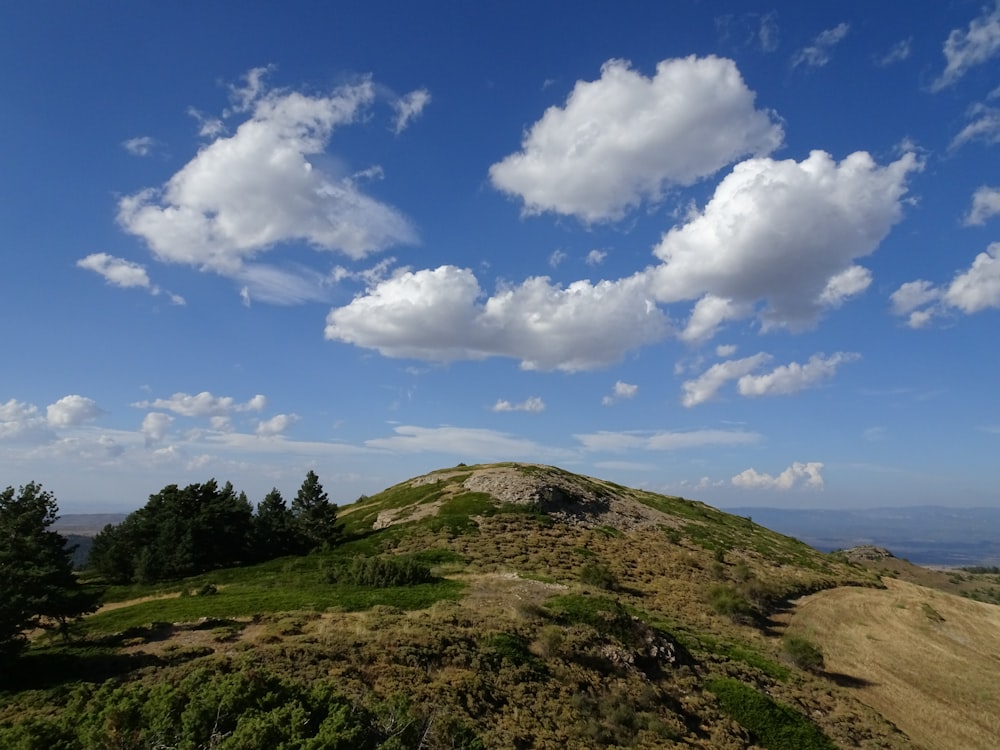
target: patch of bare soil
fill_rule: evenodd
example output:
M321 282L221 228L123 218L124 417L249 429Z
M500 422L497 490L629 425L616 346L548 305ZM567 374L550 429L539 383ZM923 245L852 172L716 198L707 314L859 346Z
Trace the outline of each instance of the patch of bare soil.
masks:
M412 505L380 511L372 525L372 530L380 530L398 523L417 521L427 517L436 516L442 504L441 499L433 502L416 505Z
M468 592L463 599L464 603L475 608L525 609L534 605L539 606L555 593L569 588L562 584L545 582L523 578L517 572L501 572L469 575L455 577L469 584Z
M1000 732L1000 607L970 600L911 583L888 578L885 590L847 587L818 592L797 602L787 632L802 634L822 645L827 674L900 728L918 745L928 748L975 750L995 750Z

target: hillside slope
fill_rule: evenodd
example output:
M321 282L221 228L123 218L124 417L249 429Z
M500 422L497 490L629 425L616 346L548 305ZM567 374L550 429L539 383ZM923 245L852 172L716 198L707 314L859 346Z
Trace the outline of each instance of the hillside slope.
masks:
M27 656L29 669L0 699L0 746L78 748L179 746L248 750L254 747L487 748L699 747L706 748L908 748L917 746L876 711L847 666L834 673L801 669L787 655L781 631L792 600L818 591L878 591L880 580L871 571L704 504L628 488L538 464L456 466L414 478L341 510L346 542L327 552L207 575L171 584L108 591L118 604L86 620L87 638L70 648L39 645ZM428 568L433 580L406 576Z
M826 654L826 669L831 673L849 675L857 684L857 697L880 712L922 747L993 750L1000 735L1000 682L996 677L1000 659L1000 608L898 580L886 579L886 590L843 588L820 592L798 602L788 632L804 633L821 643Z

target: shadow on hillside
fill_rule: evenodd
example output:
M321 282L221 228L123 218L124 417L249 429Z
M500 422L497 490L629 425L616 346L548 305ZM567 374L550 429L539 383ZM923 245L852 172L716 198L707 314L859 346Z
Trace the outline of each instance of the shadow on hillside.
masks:
M823 671L820 674L841 687L850 688L858 688L871 687L877 684L868 680L850 675L835 672Z
M786 624L780 617L793 609L793 603L791 599L787 599L775 602L769 607L767 615L761 618L758 623L762 634L768 637L780 637L784 631Z
M0 673L0 690L11 691L48 689L75 682L99 683L147 667L160 667L185 661L205 655L203 649L180 649L166 658L141 651L126 653L120 652L126 640L123 634L95 639L88 639L29 649L8 669ZM164 638L160 628L148 628L144 642L150 642Z
M13 691L50 689L61 685L76 682L101 682L145 667L163 665L163 660L153 655L144 653L125 654L89 647L78 649L71 646L29 653L22 656L0 680L0 689Z

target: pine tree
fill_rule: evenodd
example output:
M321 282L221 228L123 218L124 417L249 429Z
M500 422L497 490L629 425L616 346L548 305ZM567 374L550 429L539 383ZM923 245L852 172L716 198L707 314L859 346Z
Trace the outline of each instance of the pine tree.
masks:
M107 527L95 537L88 564L109 582L120 583L136 581L145 583L180 578L213 569L246 563L250 558L254 523L253 509L243 492L237 492L228 481L221 489L213 478L205 483L180 488L176 485L169 485L150 497L146 505L130 514L120 525Z
M11 486L0 493L0 659L9 658L18 654L27 644L25 632L36 627L58 629L65 634L71 622L97 607L97 595L83 589L73 573L70 552L63 537L50 529L58 516L56 498L37 484L29 483L16 491Z
M300 534L306 539L309 550L336 544L342 532L336 522L337 506L330 501L314 471L310 470L292 502L291 510Z
M286 555L302 552L305 543L298 531L293 515L279 491L274 487L258 505L254 523L254 558L262 560L266 560Z

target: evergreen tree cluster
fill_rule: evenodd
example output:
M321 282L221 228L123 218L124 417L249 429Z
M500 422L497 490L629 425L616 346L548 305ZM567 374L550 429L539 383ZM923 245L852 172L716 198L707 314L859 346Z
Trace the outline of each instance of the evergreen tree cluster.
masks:
M230 482L220 488L215 479L181 488L171 484L150 497L146 505L128 516L119 524L106 526L94 539L88 565L110 582L121 583L177 579L218 568L258 562L290 554L303 554L320 547L335 544L339 536L339 527L336 522L337 506L330 501L315 472L309 471L290 508L275 488L258 504L256 512L244 493L235 491Z

